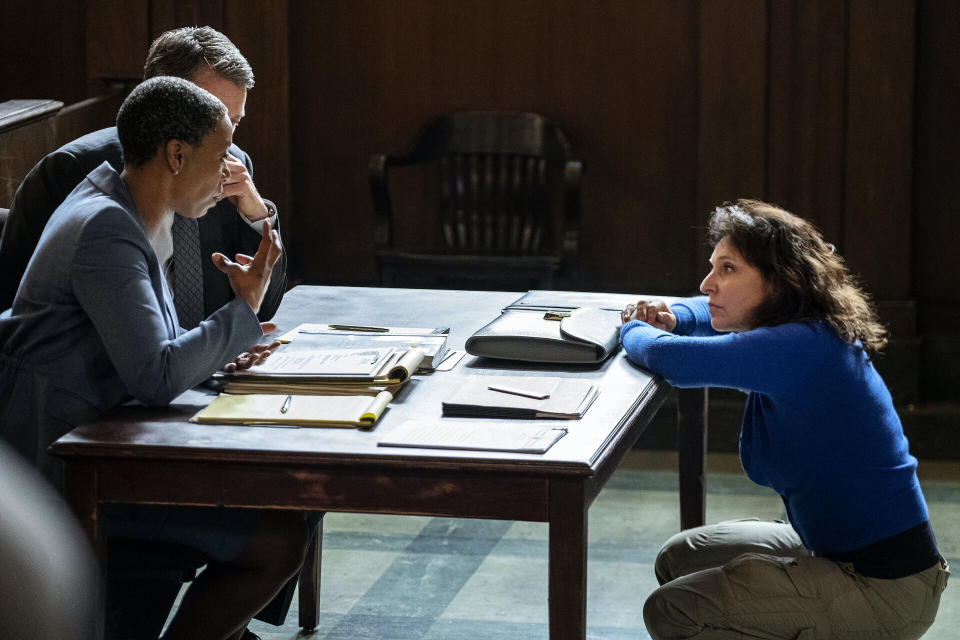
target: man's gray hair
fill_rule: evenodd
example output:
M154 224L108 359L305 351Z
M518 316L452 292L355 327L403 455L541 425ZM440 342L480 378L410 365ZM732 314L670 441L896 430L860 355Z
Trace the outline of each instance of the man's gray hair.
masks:
M124 164L139 168L149 162L168 141L175 139L195 147L200 145L205 137L216 128L218 122L226 117L227 110L223 103L212 94L189 81L177 77L160 76L146 80L133 89L121 106L117 116L117 127Z
M144 68L144 79L164 75L194 80L197 74L208 68L238 86L250 90L254 85L254 76L251 66L233 43L225 35L210 27L184 27L165 32L154 41L149 50Z

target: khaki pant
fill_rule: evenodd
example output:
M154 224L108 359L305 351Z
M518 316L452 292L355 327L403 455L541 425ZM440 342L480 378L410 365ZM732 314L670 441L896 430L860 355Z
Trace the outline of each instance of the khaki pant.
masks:
M904 578L891 580L866 577L856 573L851 565L812 556L789 524L751 519L724 522L684 531L667 540L656 560L656 573L661 585L646 601L643 614L648 631L654 640L729 640L749 638L777 640L906 640L919 638L933 623L949 573L944 563Z

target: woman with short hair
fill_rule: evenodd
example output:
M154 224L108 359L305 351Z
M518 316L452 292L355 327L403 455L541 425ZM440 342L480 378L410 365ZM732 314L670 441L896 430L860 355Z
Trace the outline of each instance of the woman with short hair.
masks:
M682 531L666 542L655 561L660 586L644 604L644 620L654 640L760 638L792 640L886 638L892 640L919 638L933 622L949 571L939 553L912 457L891 397L869 356L886 345L886 334L870 302L835 251L810 223L773 205L750 199L716 208L710 220L711 268L700 287L703 296L668 305L658 300L641 300L622 312L621 341L629 359L680 387L723 387L744 390L748 394L740 437L740 458L752 481L775 490L782 497L789 522L731 521Z
M123 148L124 168L120 174L105 161L79 184L49 219L19 287L12 308L0 314L0 434L59 487L62 481L61 464L46 452L50 444L74 427L133 397L146 405L165 405L227 364L247 366L270 353L261 346L239 356L275 326L259 322L256 315L282 247L275 231L265 232L255 256L236 256L236 263L220 253L211 258L228 279L236 297L190 331L182 330L158 256L160 231L171 226L175 214L197 219L217 202L230 175L226 160L234 129L222 101L187 80L157 76L138 85L125 100L117 116L118 137ZM202 551L209 560L207 567L192 583L163 638L240 639L247 624L301 566L316 518L292 512L113 505L104 518L107 537L182 543Z

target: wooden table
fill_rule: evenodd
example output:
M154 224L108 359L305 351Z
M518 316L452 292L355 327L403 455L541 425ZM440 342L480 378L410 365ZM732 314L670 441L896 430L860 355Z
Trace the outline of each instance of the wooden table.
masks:
M621 352L600 366L551 366L504 363L466 356L454 370L415 377L404 387L372 431L333 428L295 429L190 424L187 419L209 401L211 397L190 391L167 408L121 407L99 421L76 428L55 443L51 451L65 460L67 497L94 544L103 554L100 507L107 502L222 506L485 518L549 522L549 604L550 638L583 640L586 628L587 509L670 392L670 386L629 363ZM544 455L378 447L377 438L405 420L439 418L441 400L468 375L517 374L571 376L595 379L602 391L581 421L563 421L569 433ZM513 293L300 286L287 293L276 319L281 333L302 322L359 323L396 326L449 326L451 347L462 348L465 339L521 294ZM688 489L702 486L702 454L687 471L688 503L702 505L702 495ZM318 602L301 602L301 626L316 626ZM696 431L697 408L692 414L694 450L703 439ZM305 579L319 570L319 543L311 557L316 563Z

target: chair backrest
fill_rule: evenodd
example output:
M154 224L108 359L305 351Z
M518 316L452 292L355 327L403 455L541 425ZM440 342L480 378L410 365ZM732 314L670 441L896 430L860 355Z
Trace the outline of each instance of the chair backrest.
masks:
M393 248L394 228L405 221L395 220L387 176L387 168L418 164L434 164L437 187L439 234L437 251L450 254L507 255L556 254L565 249L575 248L579 224L579 184L582 164L572 159L571 147L562 131L543 116L533 113L469 111L440 116L425 124L405 151L398 154L372 156L370 167L370 182L377 218L376 236L378 249ZM563 228L563 233L555 233L557 225Z

